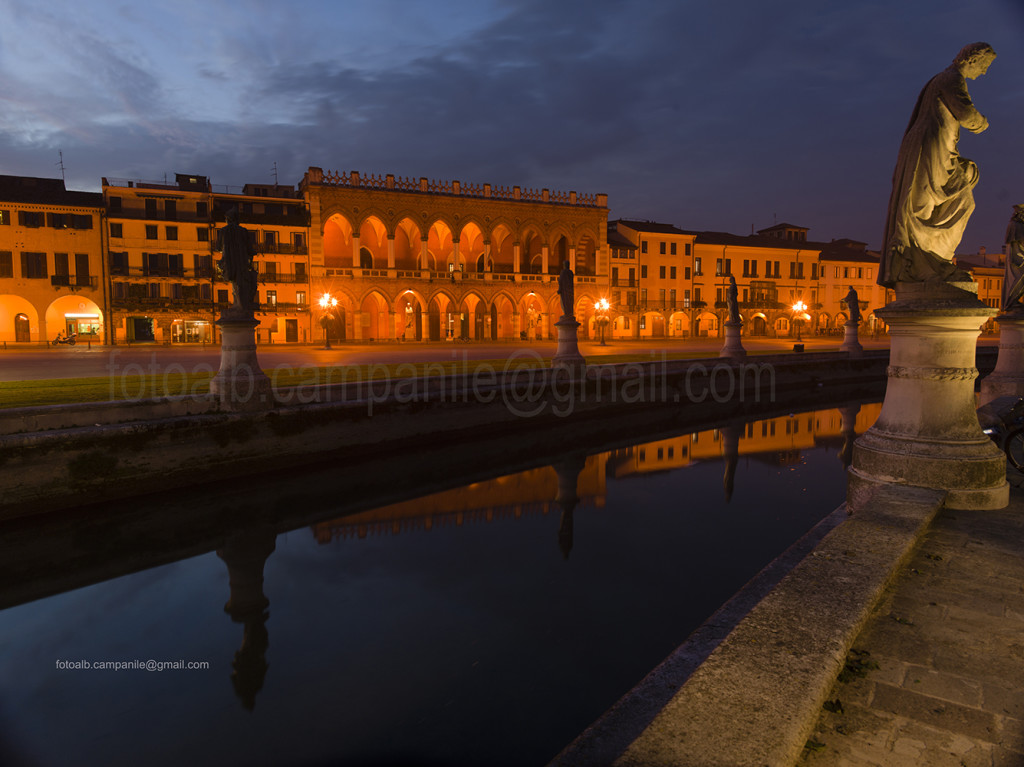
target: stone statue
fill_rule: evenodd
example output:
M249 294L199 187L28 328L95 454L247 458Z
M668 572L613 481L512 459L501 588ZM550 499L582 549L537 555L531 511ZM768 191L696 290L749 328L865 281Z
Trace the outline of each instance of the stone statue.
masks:
M848 322L859 324L861 320L861 315L858 295L853 286L850 286L847 294L845 300L849 314L849 318Z
M729 322L734 323L741 323L742 321L739 313L738 300L738 289L734 276L730 273L729 278L730 284L727 290L727 304L729 316Z
M997 54L987 43L976 43L964 47L950 66L929 81L920 94L902 141L895 170L885 229L878 283L891 288L898 282L951 281L970 281L970 276L953 264L953 256L974 208L973 189L979 178L976 164L960 156L957 150L960 126L977 134L988 128L988 120L973 106L965 81L983 75Z
M223 275L232 283L234 295L231 311L233 315L243 315L250 319L257 307L257 274L252 264L256 253L249 231L238 224L238 209L232 208L226 212L226 226L219 231L216 249L222 252L222 259L217 262L218 267Z
M1024 303L1024 241L1024 204L1014 205L1014 213L1009 223L1006 235L1007 250L1006 255L1003 289L1003 310L1008 311L1013 308Z
M563 315L565 317L574 317L574 274L570 267L570 262L566 259L558 279L558 293L560 297Z

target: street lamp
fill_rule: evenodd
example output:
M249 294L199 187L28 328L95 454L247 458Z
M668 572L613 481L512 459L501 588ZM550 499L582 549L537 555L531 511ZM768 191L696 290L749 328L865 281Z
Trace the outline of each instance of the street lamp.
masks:
M610 305L606 298L601 298L596 303L595 307L598 313L596 320L600 333L600 345L605 346L605 328L609 321L608 313Z
M797 324L797 332L796 341L800 343L801 339L800 331L801 331L802 319L801 315L806 311L807 305L802 301L797 301L792 307L794 314L794 322L800 321L801 324Z
M325 343L325 349L331 349L329 334L329 328L330 322L333 318L332 311L337 304L337 299L333 297L328 293L324 293L319 300L319 304L323 313L320 322L324 329Z

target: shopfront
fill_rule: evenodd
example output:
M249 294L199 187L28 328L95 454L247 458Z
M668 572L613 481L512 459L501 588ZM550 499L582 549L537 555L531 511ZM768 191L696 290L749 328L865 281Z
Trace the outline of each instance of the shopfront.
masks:
M211 322L204 320L174 320L171 325L171 338L173 343L212 343L213 338Z
M66 335L78 335L78 340L83 342L89 340L99 342L102 337L102 322L99 314L91 313L64 313Z

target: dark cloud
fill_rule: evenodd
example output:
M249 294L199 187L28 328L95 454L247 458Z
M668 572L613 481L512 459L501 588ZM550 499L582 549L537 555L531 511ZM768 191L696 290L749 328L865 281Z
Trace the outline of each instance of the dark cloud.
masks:
M176 114L164 75L150 62L83 32L71 47L90 52L91 72L99 84L97 103L66 111L60 102L37 107L57 128L30 152L0 154L8 171L46 175L60 145L83 188L95 188L100 175L153 178L179 171L203 173L224 185L266 180L275 161L285 182L297 181L307 166L609 194L612 214L743 233L783 219L810 227L812 238L854 237L878 246L896 152L917 92L966 42L988 39L1000 54L988 76L970 84L977 105L991 120L990 132L962 138L961 150L982 167L977 206L963 248L999 247L1010 203L1023 196L1018 134L1024 105L1024 70L1020 58L1024 12L1011 0L977 0L968 16L954 0L828 4L794 0L782 6L750 0L709 3L595 0L562 2L499 2L491 23L465 24L457 36L438 36L446 21L434 17L416 50L382 47L364 63L358 55L374 48L343 16L319 5L325 36L337 41L337 56L306 54L278 5L266 4L266 25L253 18L222 32L208 58L194 63L195 82L237 97L240 111L235 116L222 104L198 100L188 115ZM122 121L102 119L104 110L122 115ZM396 18L406 28L424 17ZM8 126L8 137L18 146L19 135Z

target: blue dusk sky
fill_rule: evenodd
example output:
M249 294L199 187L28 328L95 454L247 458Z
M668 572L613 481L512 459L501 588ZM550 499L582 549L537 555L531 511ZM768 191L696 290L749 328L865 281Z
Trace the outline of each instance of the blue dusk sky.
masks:
M0 66L4 85L0 125L0 173L55 177L62 149L69 189L98 190L101 176L159 181L178 172L208 175L214 184L270 183L275 162L281 183L297 184L307 167L608 194L611 217L651 219L689 229L746 233L783 221L807 227L815 241L849 236L879 248L898 146L919 91L967 43L986 40L999 54L987 75L968 84L975 103L992 126L983 135L962 134L960 152L980 165L977 207L959 251L1000 250L1012 205L1024 200L1024 0L673 0L353 0L280 2L171 0L158 4L109 0L0 0Z

